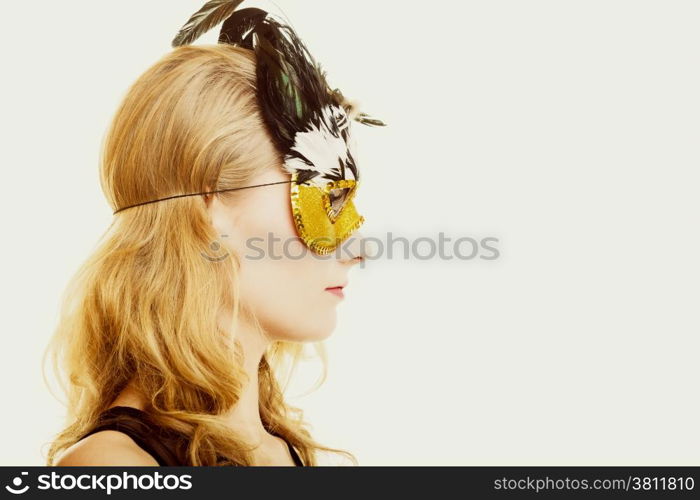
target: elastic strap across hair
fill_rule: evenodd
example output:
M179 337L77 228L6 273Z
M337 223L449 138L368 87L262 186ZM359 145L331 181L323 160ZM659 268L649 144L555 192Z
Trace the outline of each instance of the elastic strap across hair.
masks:
M121 211L134 207L151 203L182 197L210 194L222 192L238 190L259 187L279 184L290 183L294 180L289 180L287 181L282 181L242 187L225 189L212 191L195 193L185 194L181 194L158 199L157 199L135 204L120 208L113 213L113 215Z

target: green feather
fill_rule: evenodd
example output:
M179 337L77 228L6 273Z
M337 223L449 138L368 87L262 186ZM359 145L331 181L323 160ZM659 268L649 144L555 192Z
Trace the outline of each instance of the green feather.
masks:
M298 118L303 118L303 106L300 97L296 88L291 85L289 78L286 73L282 73L282 77L284 84L287 88L289 92L295 99L296 106L296 110Z

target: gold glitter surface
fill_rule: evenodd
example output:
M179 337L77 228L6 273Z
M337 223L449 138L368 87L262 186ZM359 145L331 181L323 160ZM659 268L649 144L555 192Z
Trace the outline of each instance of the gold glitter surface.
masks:
M362 225L364 219L356 210L353 200L358 184L355 180L342 180L328 183L324 188L315 186L296 185L296 174L294 174L291 186L291 200L294 219L298 234L309 248L315 252L322 255L330 253ZM339 188L350 188L345 204L334 219L332 213L329 194L331 190Z

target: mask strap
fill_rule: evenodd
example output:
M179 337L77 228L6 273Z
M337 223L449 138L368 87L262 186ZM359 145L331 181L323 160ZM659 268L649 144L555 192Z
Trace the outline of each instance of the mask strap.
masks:
M134 207L147 204L181 197L211 194L222 192L238 190L273 185L288 183L294 182L292 179L287 181L282 181L242 187L225 189L213 191L176 195L135 204L120 208L113 213L113 215L121 211Z

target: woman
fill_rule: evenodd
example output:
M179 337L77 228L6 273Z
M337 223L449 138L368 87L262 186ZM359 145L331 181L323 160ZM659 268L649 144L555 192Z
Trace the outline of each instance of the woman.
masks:
M66 291L59 324L49 348L56 366L60 363L67 380L68 424L51 445L47 465L317 465L317 450L343 453L357 463L352 453L317 444L308 431L301 411L285 403L279 381L284 366L291 371L308 343L323 357L322 340L331 334L350 267L363 258L362 241L357 229L363 222L352 201L360 178L350 126L351 121L381 126L327 86L324 74L292 30L258 9L235 10L240 2L212 1L192 16L173 42L174 49L143 74L129 90L117 112L104 142L100 182L116 217L97 248L80 269ZM218 44L203 46L189 44L224 18Z

